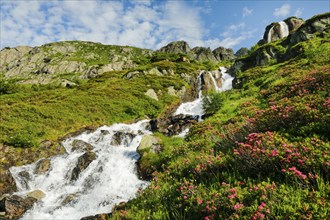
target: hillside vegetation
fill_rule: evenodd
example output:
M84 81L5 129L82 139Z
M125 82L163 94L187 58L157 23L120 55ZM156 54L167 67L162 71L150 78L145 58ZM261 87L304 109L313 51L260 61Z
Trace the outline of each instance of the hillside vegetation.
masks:
M213 100L221 100L221 104L217 103L207 103L206 110L214 114L192 128L185 140L160 136L163 140L164 150L159 154L150 153L142 158L142 165L151 175L151 185L135 199L127 203L125 208L119 207L111 219L280 219L329 219L330 215L330 162L330 144L329 140L330 122L330 53L330 34L325 32L320 36L301 42L293 47L299 47L300 52L298 56L284 61L271 60L267 65L248 68L247 70L237 73L237 79L242 82L240 88L212 95ZM290 47L283 47L283 54ZM281 41L272 43L277 44Z

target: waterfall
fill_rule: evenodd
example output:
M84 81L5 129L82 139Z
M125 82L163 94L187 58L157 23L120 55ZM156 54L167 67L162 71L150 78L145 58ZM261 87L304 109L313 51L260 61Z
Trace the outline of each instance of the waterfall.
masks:
M191 102L182 103L178 108L174 114L174 115L185 114L183 115L188 115L199 116L199 120L204 114L203 105L202 101L203 97L201 88L201 84L200 80L201 76L204 72L205 71L201 71L198 77L199 87L199 97L195 100ZM222 83L221 87L219 87L213 75L209 72L211 78L215 88L216 92L222 92L228 90L232 88L232 82L234 78L227 73L227 69L224 67L220 67L220 69L222 77L221 79Z
M268 32L267 39L267 43L271 42L272 40L272 31L274 27L273 25L269 30Z
M37 220L50 219L76 219L101 213L109 213L115 205L133 199L139 190L143 190L148 186L149 182L141 180L136 176L136 163L140 156L136 151L144 135L152 133L149 129L150 124L148 120L143 120L133 124L115 124L111 126L102 126L95 131L90 133L86 132L63 141L62 144L66 150L66 154L55 156L50 159L50 169L43 173L37 172L38 162L18 167L11 167L10 171L16 183L18 191L14 194L25 197L30 191L40 190L45 193L45 197L37 201L30 210L23 215L21 219L33 219ZM197 99L192 102L182 103L174 114L195 115L201 116L204 114L202 102L203 94L202 95L201 75L205 71L201 71L197 80L198 95ZM226 73L226 68L220 68L222 76L222 86L218 87L213 77L217 91L221 92L232 88L232 83L233 77ZM95 156L74 178L71 178L81 159L85 154L91 154ZM179 136L183 137L190 129L186 129ZM76 142L82 143L83 147L77 145Z
M279 23L280 25L281 34L281 38L287 37L289 34L289 30L288 26L284 21L280 21Z
M83 217L103 213L109 213L115 205L121 202L125 202L135 197L137 192L147 187L148 182L139 180L136 174L136 163L139 157L136 150L144 134L152 133L146 129L149 125L148 119L137 123L128 125L124 124L116 124L112 126L104 126L91 133L85 133L69 139L62 143L68 153L51 158L51 168L46 174L35 174L36 163L19 167L12 167L10 170L17 184L19 191L17 195L24 196L29 192L35 190L41 190L45 193L45 197L37 202L32 209L26 212L22 219L79 219ZM73 143L76 140L81 140L93 146L91 151L95 153L96 157L80 174L77 180L73 181L69 178L79 158L85 151L74 150ZM29 174L29 179L25 179L20 175L21 171ZM116 137L121 136L121 140L113 141Z

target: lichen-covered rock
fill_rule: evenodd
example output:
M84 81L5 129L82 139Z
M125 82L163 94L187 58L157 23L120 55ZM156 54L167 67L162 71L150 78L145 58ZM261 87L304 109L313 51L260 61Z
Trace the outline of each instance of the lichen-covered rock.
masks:
M200 61L216 61L216 59L213 54L210 48L200 47L194 47L191 51L192 56L197 60Z
M160 138L157 137L153 135L144 135L137 149L137 152L141 155L143 155L143 152L159 153L160 152L162 147L161 146L160 142L161 142Z
M153 89L148 89L146 93L145 94L145 95L150 97L151 98L157 101L158 101L158 97L156 93Z

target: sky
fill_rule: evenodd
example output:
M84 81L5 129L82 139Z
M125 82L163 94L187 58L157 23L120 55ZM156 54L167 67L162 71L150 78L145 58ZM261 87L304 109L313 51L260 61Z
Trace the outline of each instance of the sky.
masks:
M17 46L21 45L38 46L47 43L60 41L75 40L98 42L105 44L126 45L155 50L173 41L183 40L189 43L190 47L201 46L214 49L220 46L237 50L242 47L251 47L261 39L267 25L273 22L277 22L291 16L297 16L305 20L317 14L330 11L330 0L279 1L271 0L266 1L256 0L252 1L226 0L137 0L114 0L110 1L98 0L0 0L0 48Z

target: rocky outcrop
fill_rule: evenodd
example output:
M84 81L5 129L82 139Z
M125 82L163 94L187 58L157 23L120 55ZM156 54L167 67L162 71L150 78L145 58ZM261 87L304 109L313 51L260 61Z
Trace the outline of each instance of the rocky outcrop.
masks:
M238 58L244 57L244 56L248 55L249 49L245 47L240 48L235 54L235 57Z
M216 61L216 60L210 48L200 47L194 47L191 51L191 56L195 59L202 62L205 61Z
M73 41L67 42L60 42L48 44L38 47L27 47L5 48L0 51L0 72L7 78L16 78L20 79L20 83L39 84L45 84L52 83L63 84L63 80L67 80L71 83L66 83L62 86L74 86L71 80L78 79L84 79L93 78L106 72L131 68L137 66L134 60L142 59L151 56L153 52L149 50L127 47L123 47L107 45L103 45L98 43ZM70 79L62 78L62 75L72 74Z
M217 48L212 52L214 56L214 58L218 61L231 61L235 59L235 56L233 50L230 48L219 47Z
M73 181L77 180L79 177L80 173L86 169L92 161L96 158L96 154L93 152L89 151L83 154L83 155L79 157L76 165L72 171L70 180Z
M299 28L304 22L302 19L294 17L291 17L284 20L285 21L275 22L267 26L264 33L263 40L259 43L262 44L267 43L281 39L288 36L290 32L291 32Z
M326 13L324 14L318 15L308 20L302 25L300 27L297 31L292 34L289 40L290 44L293 45L298 43L299 42L304 41L310 39L314 37L316 33L322 33L325 31L329 31L330 27L330 13Z
M81 220L105 220L109 219L112 215L111 213L101 213L103 214L99 214L92 216L87 216L80 219Z
M172 53L181 53L188 54L190 51L191 50L187 42L183 41L174 41L176 42L172 42L167 45L163 47L158 50L159 52Z
M198 118L195 116L185 115L179 114L181 115L170 116L165 118L155 119L154 119L150 121L151 129L153 131L157 131L169 136L176 135L180 133L198 122Z

